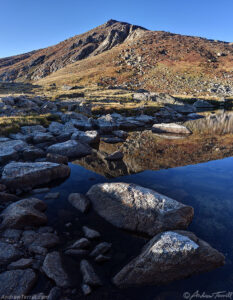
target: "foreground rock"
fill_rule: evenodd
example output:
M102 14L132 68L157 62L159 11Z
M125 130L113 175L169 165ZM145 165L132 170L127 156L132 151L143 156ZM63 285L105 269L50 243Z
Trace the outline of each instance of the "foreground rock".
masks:
M25 163L21 162L11 162L4 167L2 175L2 182L6 185L11 189L21 188L26 187L34 187L43 184L48 183L54 180L68 177L70 173L70 168L67 166L49 162L38 162L34 163L26 162Z
M18 296L27 295L35 284L37 277L35 273L32 269L27 269L25 270L17 270L7 271L3 273L0 274L0 295L11 296Z
M174 123L163 123L159 124L154 124L152 128L152 132L157 133L166 133L183 134L191 134L191 131L187 128L184 126Z
M176 229L183 229L187 227L191 221L193 216L193 208L182 204L170 198L155 192L155 191L134 184L120 183L106 183L94 185L88 192L87 195L90 199L97 213L116 227L138 232L145 233L152 236L162 231Z
M61 258L59 253L55 251L48 254L47 255L44 261L42 269L49 278L55 281L56 285L59 287L66 287L70 286L68 276L63 268Z
M69 141L61 143L55 144L49 147L48 148L47 152L61 155L66 156L69 158L75 158L85 156L89 154L91 154L91 150L90 146L74 140L69 140Z
M193 233L184 231L171 232L169 231L155 236L143 249L140 255L134 259L121 270L113 279L114 284L121 287L164 284L174 280L184 278L197 273L209 271L221 266L224 264L224 256L205 242L197 238Z
M31 199L24 199L11 204L3 211L0 215L2 219L1 228L10 228L21 229L25 227L26 226L38 226L43 225L47 223L47 218L45 214L43 212L46 208L46 204L42 201L38 199L34 198L29 198Z

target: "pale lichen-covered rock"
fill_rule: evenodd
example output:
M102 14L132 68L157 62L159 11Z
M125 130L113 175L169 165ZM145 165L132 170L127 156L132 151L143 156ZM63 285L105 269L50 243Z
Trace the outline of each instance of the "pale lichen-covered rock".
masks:
M88 144L94 144L99 142L100 138L98 132L94 130L84 132L84 131L77 130L72 136L71 139L74 140L80 141L81 143Z
M51 182L52 180L64 178L69 176L70 172L70 168L66 165L53 163L49 162L37 162L33 163L29 162L11 162L4 167L2 175L2 181L11 189L26 187L34 187L43 184Z
M168 231L157 235L145 245L140 255L135 258L119 271L113 279L114 284L120 287L138 286L147 285L155 285L164 284L174 280L187 277L197 273L209 271L221 266L224 264L224 256L205 242L197 238L193 233L184 231Z
M159 133L167 133L184 134L189 134L193 133L186 127L175 123L162 123L160 124L154 124L152 128L152 132Z
M185 229L191 221L193 216L193 208L178 202L175 200L158 193L152 190L134 184L120 183L105 183L95 185L88 191L87 195L90 199L97 213L112 224L119 228L123 228L132 231L144 233L152 236L162 231L176 229Z

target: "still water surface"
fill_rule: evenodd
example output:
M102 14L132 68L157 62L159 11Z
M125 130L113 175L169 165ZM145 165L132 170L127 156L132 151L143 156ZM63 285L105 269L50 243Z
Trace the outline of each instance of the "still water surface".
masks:
M125 165L105 165L101 159L94 156L70 164L71 170L71 176L64 182L51 188L51 192L60 191L60 198L55 200L46 200L48 207L47 212L50 224L57 229L62 238L62 242L73 241L83 236L81 227L85 225L97 230L101 233L101 240L113 243L111 254L112 260L100 266L92 262L97 272L103 280L105 286L96 290L88 299L142 299L146 300L177 299L182 299L185 292L193 293L196 291L208 293L224 291L233 292L233 162L232 153L233 131L232 120L232 116L220 116L218 122L211 117L207 121L199 121L193 125L193 132L197 123L197 130L211 128L214 134L201 136L194 135L185 141L180 142L167 140L159 140L147 133L134 133L121 148L125 153ZM142 247L148 240L144 237L140 237L115 228L100 217L92 210L86 215L79 213L67 201L68 195L75 192L86 193L93 184L105 182L118 182L120 181L133 183L156 190L185 204L191 205L195 210L194 218L188 229L223 253L226 258L225 266L205 274L195 275L187 279L177 281L161 287L148 287L118 290L111 283L111 278L131 259L139 254ZM80 290L81 278L79 271L79 261L66 258L65 263L66 267L73 276L77 289ZM115 150L112 145L103 145L99 147L107 152ZM49 290L48 281L42 278L41 285L45 290ZM85 299L81 291L73 299ZM43 199L45 194L39 194L39 198ZM71 223L71 227L65 227L66 223ZM136 143L129 144L130 139ZM148 149L149 144L154 150ZM117 173L120 167L122 172ZM135 142L138 138L139 143ZM207 162L202 161L212 160Z

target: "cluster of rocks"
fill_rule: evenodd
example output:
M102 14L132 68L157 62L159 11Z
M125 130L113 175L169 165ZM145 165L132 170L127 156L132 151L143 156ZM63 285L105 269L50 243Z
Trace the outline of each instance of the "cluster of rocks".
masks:
M72 94L75 99L57 100L52 101L40 96L30 97L22 95L20 96L8 96L0 98L0 116L17 116L37 114L52 114L56 115L60 110L74 111L75 110L81 113L91 114L91 104L84 100L84 94L80 93Z
M94 185L88 192L87 195L97 213L116 227L126 229L134 232L147 234L153 238L144 246L141 253L120 270L113 278L113 283L119 287L126 287L146 285L155 285L167 283L174 280L184 278L196 273L212 270L224 264L224 256L205 242L199 239L191 232L179 230L177 229L186 229L191 221L193 216L193 208L182 204L170 198L155 192L155 191L132 184L120 183L106 183Z
M44 114L48 113L55 112L59 109L58 108L55 102L50 101L46 101L46 99L39 97L29 98L25 96L8 96L0 98L0 116L26 115L35 113L36 114Z
M53 248L59 245L60 241L58 236L52 227L46 226L47 220L47 216L45 215L46 205L44 202L36 198L29 198L16 201L7 206L0 214L1 221L0 228L0 279L1 283L0 288L0 295L11 296L9 295L18 296L27 295L33 288L37 281L39 272L43 264L43 262L48 252Z
M77 112L57 113L62 122L51 122L48 128L38 125L21 127L20 132L11 134L7 137L0 137L0 173L2 174L1 181L12 189L23 187L29 188L38 185L47 183L53 180L67 177L69 174L69 167L64 165L71 159L79 158L91 154L101 140L106 143L116 143L123 142L127 137L127 131L152 127L152 132L158 132L158 128L163 132L168 132L181 134L192 133L180 125L158 124L163 120L167 123L171 120L181 120L180 113L171 114L173 109L166 107L154 116L144 115L143 114L133 117L125 117L119 114L115 113L102 116L96 119L90 118ZM123 157L122 153L117 152L105 158L110 161L121 160ZM187 118L183 112L182 119ZM199 117L192 114L192 118Z
M61 295L68 295L75 292L71 276L64 266L63 258L68 256L72 259L80 261L80 272L82 276L80 287L85 295L90 294L94 288L104 284L104 279L99 277L95 271L95 264L102 264L112 259L108 251L115 251L110 242L100 241L101 233L86 226L82 228L83 236L75 237L65 245L61 245L58 235L53 228L47 226L46 206L45 202L36 198L18 198L25 192L37 193L47 192L48 188L31 190L42 185L46 185L55 180L67 178L70 173L69 160L83 157L95 153L101 154L97 149L100 141L107 143L117 143L125 141L128 135L127 130L147 128L158 134L169 133L184 135L192 134L190 130L184 126L173 122L198 118L195 112L195 106L187 106L171 103L153 116L143 115L132 117L125 117L116 113L105 115L94 119L73 111L65 113L56 112L62 122L53 122L46 128L40 125L21 127L20 132L5 137L0 137L0 280L0 295L25 295L31 292L41 271L50 279L53 286L49 296L53 299L59 299ZM152 238L143 249L141 254L120 270L113 278L113 283L117 286L122 287L164 283L200 272L207 271L222 265L224 261L224 256L191 233L184 231L193 219L193 208L156 192L133 184L117 183L106 183L93 186L86 195L76 193L68 195L68 202L81 213L87 213L92 208L103 218L118 228L145 235ZM108 155L102 154L107 165L123 159L123 153L117 151ZM44 199L57 199L59 193L48 193ZM15 100L9 106L14 107Z
M105 183L95 185L84 195L77 193L70 194L67 200L80 213L88 213L91 207L102 217L116 227L140 234L145 234L152 239L146 244L141 253L121 269L112 279L113 283L119 287L124 287L166 283L173 280L183 278L199 272L209 271L224 264L224 256L205 242L197 238L193 233L182 230L187 228L193 217L193 208L149 189L134 184L118 183ZM111 242L101 241L101 234L94 229L84 226L82 228L83 235L78 238L72 238L67 243L62 245L59 237L52 227L47 226L46 206L45 202L36 198L28 198L19 200L17 197L9 202L0 214L1 223L0 228L0 295L13 295L17 296L29 294L37 282L40 272L44 273L51 281L52 287L48 297L56 297L50 299L61 299L62 295L75 294L80 288L85 296L89 295L94 289L105 284L106 278L100 277L95 270L95 264L103 264L112 259L107 252L114 251ZM82 279L78 286L73 282L72 277L64 264L65 255L80 263L80 272ZM48 193L45 198L57 198L59 193ZM49 191L47 188L33 190L32 194Z
M40 273L45 274L51 281L53 287L48 295L49 299L59 300L62 295L74 294L76 291L75 287L82 289L84 295L90 294L95 287L103 285L102 281L96 273L89 259L98 264L102 264L110 260L111 256L107 255L112 246L109 242L100 241L101 235L99 232L86 226L82 227L83 237L72 241L62 245L61 241L56 231L51 227L47 225L47 217L45 213L47 207L44 201L34 198L20 199L19 201L17 197L0 212L0 279L1 283L0 288L0 296L18 296L27 295L32 291L38 280ZM80 260L80 271L84 280L79 287L72 280L72 274L68 273L63 262L65 256L71 257L75 260ZM84 195L78 194L70 194L68 201L83 214L90 205L89 201ZM32 194L45 192L49 189L34 189ZM48 193L45 198L51 197L56 193ZM40 296L46 296L40 292Z

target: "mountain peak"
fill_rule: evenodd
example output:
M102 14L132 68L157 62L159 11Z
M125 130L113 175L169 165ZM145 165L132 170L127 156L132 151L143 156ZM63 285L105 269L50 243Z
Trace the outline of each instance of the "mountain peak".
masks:
M111 19L107 21L106 24L107 26L111 26L116 23L121 23L119 21L112 19Z

